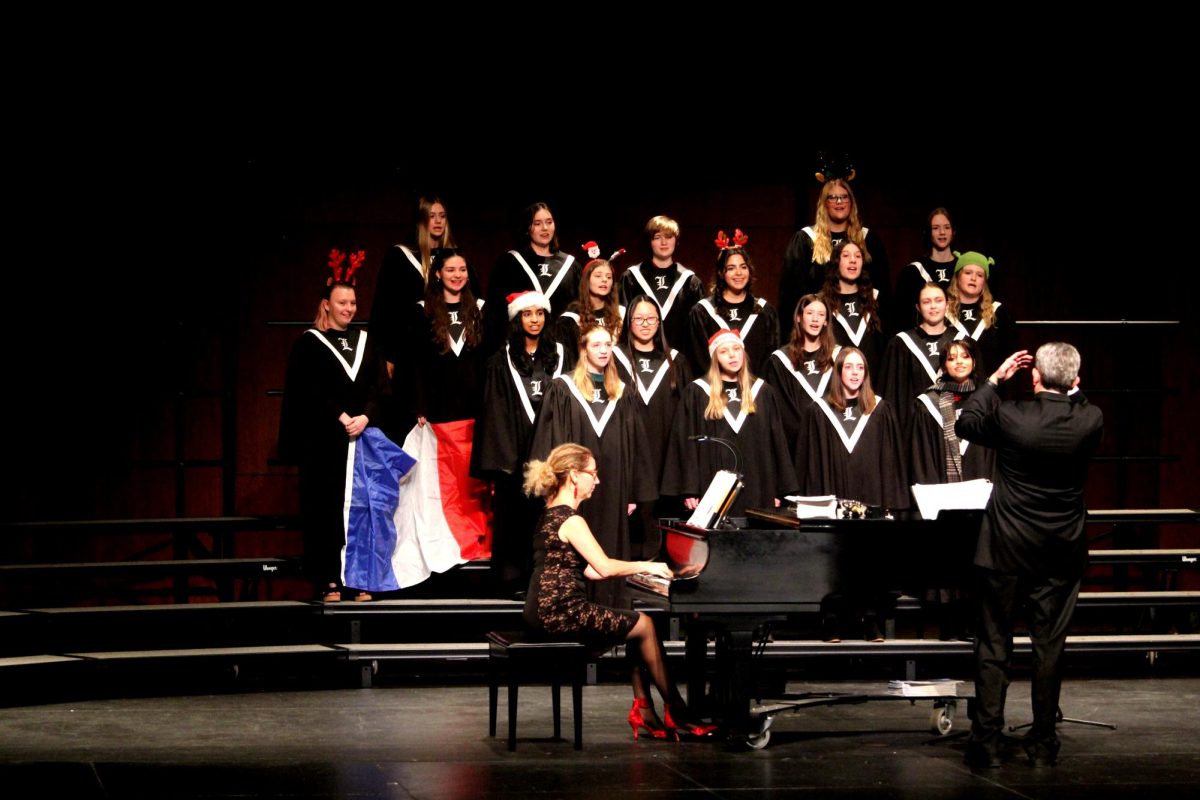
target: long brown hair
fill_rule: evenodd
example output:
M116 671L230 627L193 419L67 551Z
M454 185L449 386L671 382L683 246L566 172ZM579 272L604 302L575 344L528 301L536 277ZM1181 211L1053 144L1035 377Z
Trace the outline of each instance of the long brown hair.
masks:
M579 288L579 296L574 309L579 316L579 326L581 330L592 327L599 326L609 330L615 341L620 334L623 322L618 299L618 286L614 269L610 261L603 259L594 259L585 266L581 274ZM592 300L590 290L590 279L593 272L602 266L608 268L613 277L608 295L605 299L600 317L592 306Z
M825 302L830 319L843 310L839 283L840 279L839 264L841 253L849 246L857 246L864 255L866 251L857 243L847 239L834 248L832 258L826 270L826 278L821 293L821 299ZM869 272L864 268L856 281L857 293L861 303L863 316L869 314L868 330L882 330L882 322L879 316L879 309Z
M456 250L441 249L435 253L434 270L430 275L424 294L424 315L429 322L431 339L439 348L439 354L449 352L451 348L450 319L444 296L444 286L439 274L444 263L451 257L464 257ZM470 349L478 347L483 339L482 313L477 304L468 279L461 293L461 311L463 322L463 333L465 346Z
M798 301L793 314L794 325L786 353L792 365L793 370L799 369L805 353L805 336L801 322L797 321L807 307L814 303L821 303L826 309L826 322L818 336L819 348L817 352L816 365L819 372L824 372L832 366L834 348L836 344L830 325L832 314L827 303L819 294L806 294Z
M849 355L856 354L862 359L864 366L864 380L858 395L858 406L863 412L868 414L874 411L877 405L877 399L870 382L869 366L862 351L855 347L849 346L841 349L834 361L833 372L825 398L829 405L840 411L845 409L847 404L841 375L843 366Z

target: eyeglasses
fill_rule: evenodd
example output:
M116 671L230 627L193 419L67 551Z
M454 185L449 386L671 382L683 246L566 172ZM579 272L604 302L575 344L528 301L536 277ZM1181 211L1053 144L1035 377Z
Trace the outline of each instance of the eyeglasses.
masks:
M588 474L594 479L598 478L598 469L592 469L590 470L586 469L577 469L576 472Z
M648 317L633 317L631 320L633 324L638 326L647 327L655 325L659 322L658 318L654 316Z
M832 194L826 197L826 202L839 203L845 202L849 201L850 197L848 194L840 194L836 195Z

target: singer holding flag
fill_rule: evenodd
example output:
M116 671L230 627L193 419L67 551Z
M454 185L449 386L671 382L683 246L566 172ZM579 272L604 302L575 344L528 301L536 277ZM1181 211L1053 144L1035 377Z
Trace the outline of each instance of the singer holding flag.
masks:
M793 443L784 440L779 396L773 388L752 374L741 338L736 331L722 329L713 334L708 343L710 366L705 377L694 380L684 390L669 442L661 488L664 495L681 496L688 508L694 509L715 474L722 469L739 472L743 476L744 488L729 513L737 517L748 507L778 507L782 498L798 488L791 456Z
M287 367L278 445L281 458L299 465L299 489L304 545L305 572L318 588L318 596L328 602L341 601L344 584L343 556L347 543L346 501L347 469L353 464L354 446L368 430L378 434L381 400L388 388L385 366L366 330L350 327L358 309L354 275L365 257L361 250L349 254L333 249L328 260L332 274L323 289L312 328L305 330L292 346ZM355 599L372 599L363 584ZM400 450L381 436L377 436L396 452Z

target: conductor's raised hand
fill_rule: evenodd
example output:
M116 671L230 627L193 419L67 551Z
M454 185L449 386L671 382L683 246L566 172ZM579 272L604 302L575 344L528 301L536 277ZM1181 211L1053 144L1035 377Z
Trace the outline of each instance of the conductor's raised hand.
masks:
M1001 383L1011 378L1015 373L1021 369L1029 367L1033 360L1033 356L1029 354L1029 350L1020 350L1015 352L1003 361L990 378L991 381L997 384Z

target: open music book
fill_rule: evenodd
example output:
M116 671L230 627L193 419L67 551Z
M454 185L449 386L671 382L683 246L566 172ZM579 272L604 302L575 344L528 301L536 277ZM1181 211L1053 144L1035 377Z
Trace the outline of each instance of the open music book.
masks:
M715 474L706 491L688 520L688 524L700 528L712 528L720 524L732 506L741 490L743 484L738 474L727 470L720 470Z
M939 484L913 484L911 490L922 517L927 520L936 519L941 510L974 509L982 509L986 507L992 490L992 482L986 479L977 479L962 482Z

